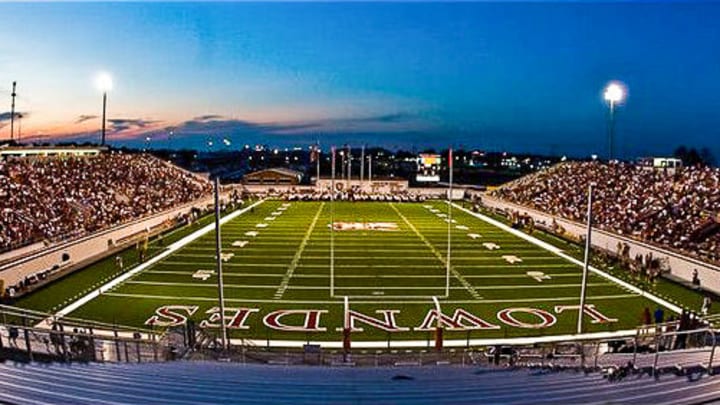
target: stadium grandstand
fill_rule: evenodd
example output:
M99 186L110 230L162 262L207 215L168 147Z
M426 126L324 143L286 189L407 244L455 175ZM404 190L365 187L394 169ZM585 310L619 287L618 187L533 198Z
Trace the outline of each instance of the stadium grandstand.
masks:
M666 251L711 266L716 257L697 252L717 234L707 230L707 240L694 237L717 209L717 169L680 167L673 174L627 163L563 162L487 192L460 185L397 188L395 183L330 178L314 185L244 185L216 188L216 217L226 238L219 239L212 216L199 215L161 230L157 238L137 243L107 243L73 272L17 297L4 294L9 306L1 306L0 351L5 359L1 399L12 403L179 402L247 402L270 397L285 403L299 394L286 385L313 386L304 402L354 403L359 401L471 403L482 397L494 403L644 401L695 403L717 399L716 309L711 306L716 288L703 268L703 286L660 263ZM134 223L188 205L207 205L213 190L209 181L150 155L108 151L92 156L12 157L2 161L3 184L10 203L29 207L19 212L5 209L3 229L11 229L17 218L28 219L27 243L40 236L47 250L54 245L69 253L74 245L118 229L125 242ZM638 240L656 250L639 260L644 277L628 277L624 269L635 269L636 263L606 260L601 247L592 248L586 310L570 317L582 285L581 232L572 237L572 224L584 225L585 185L598 187L592 210L597 236L617 237L623 246ZM249 382L240 397L229 400L224 381L230 376ZM180 398L172 394L153 396L148 392L157 383L187 386ZM96 381L122 379L128 387L111 393ZM21 258L3 266L3 275L30 266ZM282 375L275 386L260 383L262 375ZM227 294L220 300L209 287L219 288ZM42 383L25 383L45 375ZM70 363L41 366L37 362ZM448 378L426 380L440 373Z
M720 404L720 169L717 165L720 94L720 2L668 1L470 1L190 2L116 2L118 3L0 2L2 46L0 58L0 208L0 405L268 404L638 404L671 405Z
M54 243L101 230L207 196L210 191L210 183L148 155L125 154L112 152L88 157L66 156L52 156L10 157L0 161L0 207L2 214L0 225L0 252L39 241Z
M568 162L520 179L497 189L491 194L503 199L576 221L583 221L585 217L584 207L587 186L593 184L597 187L594 208L594 224L603 229L679 251L718 264L720 259L720 169L709 167L683 167L670 171L663 169L654 169L630 163Z

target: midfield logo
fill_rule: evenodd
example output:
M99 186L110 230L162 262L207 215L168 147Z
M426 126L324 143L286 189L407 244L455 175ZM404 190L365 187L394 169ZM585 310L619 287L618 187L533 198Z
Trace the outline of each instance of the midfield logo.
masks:
M333 222L333 229L337 231L367 230L376 231L395 231L399 229L397 224L393 222Z
M381 309L375 311L375 316L349 309L347 316L350 327L353 332L361 332L365 330L362 325L387 332L432 331L440 324L446 329L454 331L485 330L496 330L501 328L500 323L510 327L526 329L540 329L549 328L557 323L556 315L579 310L580 305L560 305L554 307L552 313L542 309L527 307L514 307L502 309L495 314L498 322L493 323L461 308L455 309L453 314L438 313L436 309L430 309L418 326L412 327L399 325L396 318L401 311L396 309ZM267 313L262 319L264 326L270 329L289 332L327 332L327 327L321 325L321 317L328 310L310 309L281 309ZM184 305L166 305L156 309L155 313L144 324L161 327L167 327L183 325L198 312L200 306ZM260 312L260 308L233 307L225 309L226 328L231 329L247 330L251 328L247 323L251 316ZM198 322L201 328L220 328L220 311L218 307L213 307L205 311L205 317ZM583 311L593 324L599 324L617 322L617 319L611 318L603 314L592 304L587 304ZM338 326L335 330L342 331L342 327Z

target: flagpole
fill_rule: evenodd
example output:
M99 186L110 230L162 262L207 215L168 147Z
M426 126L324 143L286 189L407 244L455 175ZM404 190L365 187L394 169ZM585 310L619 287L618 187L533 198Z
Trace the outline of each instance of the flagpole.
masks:
M364 143L361 147L360 168L360 181L361 185L362 185L364 178L364 172L365 152L365 147Z
M316 185L320 183L320 163L321 157L320 153L319 140L316 144Z
M352 168L351 164L352 164L351 148L352 147L348 146L347 151L347 178L348 184L347 182L347 187L348 191L351 187L350 185L351 177L351 168Z
M224 291L222 266L221 251L221 238L220 217L219 196L220 192L219 179L217 176L214 183L215 199L215 230L216 236L215 240L216 244L216 260L218 283L218 295L220 315L221 331L221 339L223 350L227 349L227 332L225 320Z
M334 145L331 149L331 187L330 220L331 229L330 234L330 296L333 297L334 295L334 210L335 188L335 164L336 166L335 153L336 151Z
M587 220L586 241L585 245L584 262L582 277L580 301L580 305L578 313L577 330L578 335L582 333L583 322L582 322L584 313L589 265L591 244L592 220L593 184L588 185Z
M372 157L371 153L368 157L368 182L371 183L372 181Z
M453 171L453 161L452 148L450 148L448 153L449 165L449 175L448 200L448 212L447 243L447 249L446 272L446 290L445 295L449 298L450 286L450 280L451 258L451 240L452 218L452 193Z

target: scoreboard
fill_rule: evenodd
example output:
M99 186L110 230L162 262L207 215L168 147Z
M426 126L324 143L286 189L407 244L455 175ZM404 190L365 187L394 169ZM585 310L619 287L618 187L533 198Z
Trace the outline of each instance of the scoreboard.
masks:
M416 182L439 182L440 180L441 155L437 154L420 154L417 159L417 167Z

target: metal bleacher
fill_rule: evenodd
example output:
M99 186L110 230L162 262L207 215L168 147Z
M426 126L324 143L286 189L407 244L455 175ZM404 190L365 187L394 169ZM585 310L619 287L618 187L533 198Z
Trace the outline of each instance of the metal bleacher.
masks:
M158 403L189 404L220 403L304 404L309 403L354 404L411 404L542 403L626 403L681 404L700 403L720 399L720 377L706 374L678 376L673 374L665 374L652 378L645 375L629 375L621 380L612 382L598 372L532 370L514 368L432 367L333 368L329 367L246 365L231 363L177 361L179 362L133 364L129 363L48 364L0 362L0 400L13 404L61 403L84 404Z

